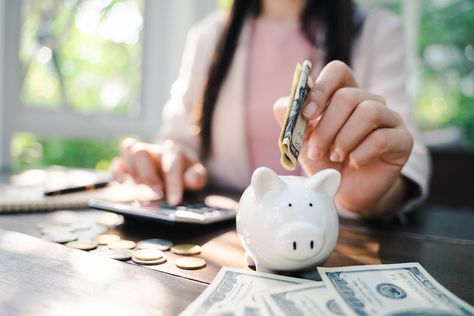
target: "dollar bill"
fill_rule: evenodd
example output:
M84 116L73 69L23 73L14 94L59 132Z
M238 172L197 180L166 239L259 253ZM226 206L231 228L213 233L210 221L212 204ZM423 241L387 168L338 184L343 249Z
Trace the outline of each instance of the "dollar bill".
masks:
M336 295L331 291L326 288L323 282L316 282L309 284L295 285L266 292L262 294L263 299L267 304L272 314L276 316L310 316L314 315L325 316L339 316L344 315L337 301Z
M251 271L231 268L223 267L208 287L181 315L269 315L266 305L258 296L265 290L292 285L306 283L314 283L314 281Z
M339 298L339 303L346 314L351 315L455 315L474 316L474 308L454 295L441 285L418 263L405 263L398 264L355 266L336 268L327 268L317 267L324 284Z
M297 64L293 79L293 81L286 119L283 125L279 140L279 146L281 153L281 158L280 160L283 167L289 170L295 170L299 154L303 143L304 135L306 131L307 124L307 120L303 118L301 111L308 89L308 80L312 66L310 61L305 60L303 65Z

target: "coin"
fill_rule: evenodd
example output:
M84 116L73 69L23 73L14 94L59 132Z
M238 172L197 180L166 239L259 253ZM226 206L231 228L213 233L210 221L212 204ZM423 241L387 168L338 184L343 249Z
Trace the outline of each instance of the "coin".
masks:
M150 239L139 241L137 244L137 248L140 249L155 249L163 251L169 250L173 245L171 241L163 239L159 239L155 238L154 239Z
M43 234L50 235L58 233L69 233L74 231L74 227L70 226L49 226L40 229Z
M174 246L170 249L173 253L183 255L191 255L198 254L201 252L201 248L199 245L191 244L179 244Z
M166 256L163 256L162 258L155 260L141 260L133 256L132 259L132 261L138 264L145 265L156 265L161 264L166 262L167 260Z
M113 241L107 244L107 246L111 249L131 249L135 248L136 244L135 242L128 240L116 240L118 241Z
M97 219L96 223L102 225L109 227L113 227L121 225L124 221L123 216L113 213L109 212L105 212Z
M69 232L57 232L57 233L45 235L42 237L45 241L46 240L58 243L66 243L72 241L77 240L78 236L77 234Z
M131 250L125 249L113 249L109 250L97 252L100 255L113 259L123 261L127 261L131 259L134 254L135 253Z
M160 259L165 256L164 255L162 251L154 249L143 249L135 251L134 257L139 260L148 261L152 260L156 260Z
M87 221L77 221L72 224L72 226L75 231L80 230L82 230L81 231L90 229L92 227L92 223Z
M200 269L205 267L207 262L203 259L194 257L182 257L184 258L180 258L175 261L175 265L179 268L189 270Z
M94 238L98 243L100 245L106 245L112 242L120 240L120 238L118 235L112 234L102 234L100 235L99 235Z
M96 241L88 240L80 240L76 241L72 241L67 243L66 245L69 247L73 248L87 251L90 250L97 248L98 244Z

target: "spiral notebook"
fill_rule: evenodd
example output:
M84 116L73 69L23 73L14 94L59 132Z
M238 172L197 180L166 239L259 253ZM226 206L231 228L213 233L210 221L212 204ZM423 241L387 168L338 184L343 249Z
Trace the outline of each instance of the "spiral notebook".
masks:
M98 199L116 202L127 202L136 200L143 201L155 200L160 198L151 189L144 185L137 185L130 181L123 184L112 182L104 188L93 190L54 196L44 196L44 192L60 188L64 188L92 183L102 180L110 175L104 174L100 174L91 170L56 168L51 168L46 170L31 170L11 177L7 184L0 184L0 213L8 213L31 212L46 211L62 209L73 209L88 208L88 202L92 199Z

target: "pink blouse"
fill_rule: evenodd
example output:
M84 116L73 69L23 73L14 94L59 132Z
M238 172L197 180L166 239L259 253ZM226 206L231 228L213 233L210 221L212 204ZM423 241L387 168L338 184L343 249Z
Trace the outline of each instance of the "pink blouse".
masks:
M297 175L302 174L300 169L290 172L283 168L280 163L280 152L278 146L278 140L281 129L274 117L273 110L273 104L280 97L289 95L295 66L298 62L302 63L306 59L311 59L314 48L301 31L299 21L280 21L258 16L253 22L250 40L250 48L248 58L246 80L247 133L249 149L249 165L251 174L257 167L265 166L274 170L277 174L284 175L292 174Z

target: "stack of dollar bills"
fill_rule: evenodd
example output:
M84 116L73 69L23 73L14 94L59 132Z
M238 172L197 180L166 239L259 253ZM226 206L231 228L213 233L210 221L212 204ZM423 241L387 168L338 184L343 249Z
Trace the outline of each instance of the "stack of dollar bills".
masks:
M181 315L292 315L388 315L474 315L474 308L454 295L441 285L418 263L353 266L334 268L318 267L322 282L314 281L271 274L223 267L209 286Z

